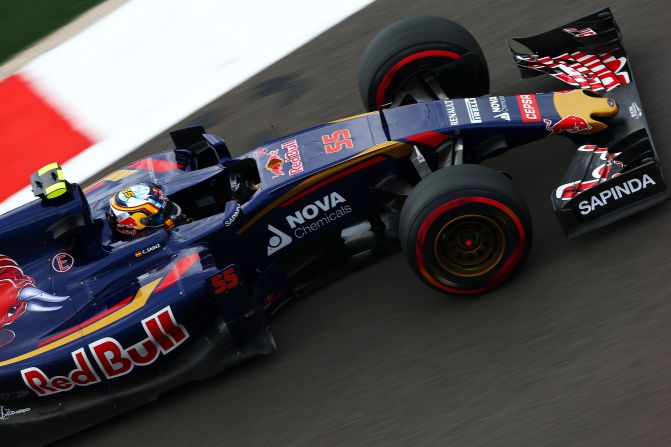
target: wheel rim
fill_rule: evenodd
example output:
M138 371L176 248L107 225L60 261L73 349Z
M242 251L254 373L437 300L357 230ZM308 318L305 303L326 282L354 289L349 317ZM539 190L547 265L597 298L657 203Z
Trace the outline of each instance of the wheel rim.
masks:
M452 275L463 277L477 277L489 273L502 259L506 248L506 242L503 230L500 225L493 220L485 216L473 214L460 216L450 220L440 229L435 239L434 248L435 257L443 270Z

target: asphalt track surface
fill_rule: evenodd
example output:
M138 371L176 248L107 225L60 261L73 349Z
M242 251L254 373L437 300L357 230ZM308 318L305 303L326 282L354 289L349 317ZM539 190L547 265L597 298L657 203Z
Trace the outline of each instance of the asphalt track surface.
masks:
M279 346L279 353L235 368L212 379L177 390L150 404L62 441L57 446L171 445L176 446L318 445L537 446L671 446L671 238L669 234L670 205L665 204L572 242L565 239L551 209L549 194L559 182L573 154L572 146L560 137L518 148L489 164L510 172L528 199L535 225L534 246L525 268L512 282L478 300L452 301L423 286L398 254L288 306L271 324ZM506 37L540 32L601 8L604 2L504 2L424 0L415 2L383 1L371 5L192 116L185 123L203 123L239 153L273 137L272 123L281 134L362 111L357 90L357 66L362 50L374 33L393 21L412 15L441 15L462 23L478 38L489 61L493 92L508 94L562 88L548 80L521 80L504 43ZM650 125L668 178L671 167L671 114L669 81L671 45L668 35L671 11L666 2L610 1L610 5L623 32ZM168 138L159 137L131 157L169 146ZM283 32L280 22L276 29L258 32Z

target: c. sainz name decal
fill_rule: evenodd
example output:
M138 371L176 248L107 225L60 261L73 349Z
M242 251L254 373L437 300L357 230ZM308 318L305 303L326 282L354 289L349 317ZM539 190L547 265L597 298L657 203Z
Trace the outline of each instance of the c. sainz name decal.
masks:
M95 362L106 379L114 379L131 373L135 367L147 366L155 362L161 354L165 355L171 352L190 337L186 329L176 321L170 306L169 306L143 320L142 325L148 337L125 349L116 339L108 337L98 340L88 345L89 354L84 347L71 353L75 368L65 375L49 377L45 372L38 368L32 367L21 370L21 376L27 387L41 397L51 395L70 390L77 386L87 386L101 382L101 377L94 368L91 359Z

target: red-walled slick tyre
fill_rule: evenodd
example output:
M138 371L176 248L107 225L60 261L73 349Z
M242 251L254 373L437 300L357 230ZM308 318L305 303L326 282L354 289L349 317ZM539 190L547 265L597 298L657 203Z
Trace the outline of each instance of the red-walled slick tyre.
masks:
M430 70L439 68L458 60L467 53L474 57L474 62L459 68L460 73L454 73L461 81L452 83L450 75L440 81L441 87L449 97L474 97L486 94L489 89L489 80L487 64L483 52L474 37L463 26L442 17L425 16L405 19L390 25L373 38L364 51L359 72L359 90L365 107L370 111L379 109L382 105L393 101L399 91L411 80ZM467 86L462 79L471 80Z
M524 198L512 182L504 175L490 168L478 165L461 165L444 168L424 178L413 190L404 204L400 218L399 237L402 249L415 273L427 284L440 291L451 294L464 295L484 293L502 284L519 268L529 252L532 236L532 226L529 212Z

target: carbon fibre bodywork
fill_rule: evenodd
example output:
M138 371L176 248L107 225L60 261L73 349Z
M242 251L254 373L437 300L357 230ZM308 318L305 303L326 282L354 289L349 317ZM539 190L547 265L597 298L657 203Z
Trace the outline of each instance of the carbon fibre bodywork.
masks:
M668 195L627 61L612 72L628 74L602 97L581 91L434 100L404 105L331 122L271 141L239 157L232 158L223 140L196 126L171 133L176 146L120 169L83 190L74 184L70 193L56 199L35 201L0 217L0 365L0 433L14 445L51 440L151 400L169 388L210 376L242 360L273 352L276 347L268 329L269 318L288 301L334 278L340 269L365 255L380 256L395 248L396 218L405 196L428 172L463 163L477 163L519 145L560 133L574 140L580 149L562 185L553 194L553 204L568 236L580 234L663 200ZM154 229L138 238L125 239L114 234L107 217L110 196L125 187L140 182L158 183L192 220L172 230ZM515 53L522 70L557 70L554 52L573 51L566 44L580 38L565 29L588 33L582 20L560 28L561 43L547 48L552 62L535 68L541 56ZM532 49L544 50L540 43L558 33L519 40ZM238 195L231 178L246 186L246 194ZM595 15L600 19L611 13L605 10Z

